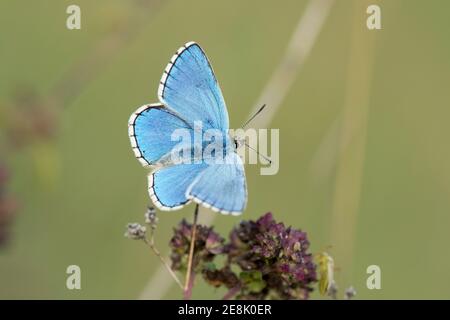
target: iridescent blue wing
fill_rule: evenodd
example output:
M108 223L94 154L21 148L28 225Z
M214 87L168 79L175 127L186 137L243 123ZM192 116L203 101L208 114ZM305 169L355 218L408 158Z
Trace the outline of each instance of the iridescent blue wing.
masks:
M205 54L198 44L193 42L189 42L178 50L167 66L162 76L158 91L158 96L161 103L162 103L188 121L193 128L193 121L202 121L204 129L212 128L221 130L225 132L229 129L229 121L226 106L220 88L210 64Z
M149 175L149 194L154 204L161 210L174 210L181 209L183 205L187 204L190 200L186 195L186 191L195 179L207 166L204 162L199 164L180 164L161 168L156 170Z
M210 165L199 174L186 191L186 198L194 201L221 213L237 215L241 214L245 208L247 199L247 194L245 174L242 161L240 157L234 152L228 153L223 164L216 164Z
M131 144L135 155L143 166L155 165L160 162L163 157L170 153L175 146L180 142L178 141L172 141L171 136L176 129L185 129L194 132L187 122L176 115L161 104L149 104L141 107L132 114L129 120L128 128Z
M158 90L158 95L162 104L148 105L140 108L130 117L129 126L129 135L135 155L144 166L155 166L156 168L149 176L149 193L154 203L162 210L175 210L192 200L223 213L239 214L244 210L247 197L244 171L242 161L234 151L227 155L227 164L208 164L204 162L188 164L175 164L167 157L180 142L171 140L172 133L177 129L188 129L193 136L196 121L202 121L203 130L212 129L217 129L225 134L227 146L230 142L227 132L229 127L227 111L222 94L209 62L201 48L196 43L188 43L177 51L165 71Z
M178 129L182 129L193 134L193 130L185 121L161 104L152 104L143 106L131 115L129 122L129 135L132 147L136 157L145 166L153 166L157 168L149 175L149 194L155 205L162 210L174 210L179 209L185 204L191 200L186 197L186 190L198 175L207 165L203 163L197 164L174 164L171 160L171 152L179 146L179 141L173 141L171 136L174 131ZM193 149L189 140L185 148ZM193 152L188 154L193 156Z

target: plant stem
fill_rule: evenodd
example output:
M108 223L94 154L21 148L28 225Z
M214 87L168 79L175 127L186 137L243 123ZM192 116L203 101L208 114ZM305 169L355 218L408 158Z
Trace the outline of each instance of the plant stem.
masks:
M238 285L230 289L229 290L223 297L222 300L228 300L232 298L240 291L241 287Z
M193 272L191 272L189 280L189 283L187 289L186 287L184 291L183 298L186 300L190 300L192 294L192 290L194 283L195 277L195 273Z
M192 290L192 285L191 281L192 273L193 255L194 253L195 241L197 225L199 206L200 205L196 204L194 215L192 232L190 246L186 276L186 279L184 289L185 295L185 299L189 299L191 294L190 294Z
M172 269L164 259L160 253L154 245L153 233L152 229L151 235L151 239L149 240L145 237L143 240L151 249L154 253L160 260L169 273L182 290L184 289L182 284L181 282L175 273Z

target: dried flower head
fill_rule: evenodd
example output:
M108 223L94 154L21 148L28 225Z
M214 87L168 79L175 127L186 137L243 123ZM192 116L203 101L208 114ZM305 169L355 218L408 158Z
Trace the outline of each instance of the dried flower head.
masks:
M145 223L151 226L152 229L155 229L159 220L157 216L156 215L156 211L154 207L148 207L148 208L144 216L145 216Z
M335 300L339 298L337 297L338 291L338 287L335 281L334 280L330 282L327 290L326 293L328 296Z
M135 240L140 240L145 239L146 233L146 227L141 225L138 223L129 223L127 226L127 230L125 233L125 237Z
M224 239L217 234L213 229L214 228L201 225L197 225L197 231L195 239L194 255L193 266L195 271L202 264L213 260L214 256L223 252ZM192 232L192 225L183 219L176 229L174 229L174 234L170 242L170 246L172 250L171 258L172 262L172 268L175 270L183 270L186 268Z
M356 294L356 291L354 287L352 286L350 286L350 287L346 289L344 295L344 299L349 300L353 298Z
M267 213L256 221L244 221L230 233L230 243L227 248L229 263L235 263L242 268L241 279L244 274L244 289L239 298L256 298L260 299L271 297L285 299L307 299L312 285L316 280L316 266L313 261L313 256L308 252L309 244L306 233L276 222L271 213Z
M234 296L240 299L266 299L270 298L287 299L307 299L312 288L312 284L316 281L316 266L309 251L309 244L306 233L276 222L271 213L267 213L256 221L244 221L230 232L228 243L209 227L199 225L195 243L194 262L194 270L201 273L206 282L215 287L223 286L229 289L226 298ZM192 230L192 225L183 220L175 230L170 244L172 249L172 268L176 270L185 270ZM224 267L217 268L214 258L219 255L226 256Z
M230 289L236 287L240 285L240 281L238 276L233 272L229 266L226 266L221 269L216 269L215 265L212 263L205 266L202 272L203 277L207 283L215 287L225 286Z

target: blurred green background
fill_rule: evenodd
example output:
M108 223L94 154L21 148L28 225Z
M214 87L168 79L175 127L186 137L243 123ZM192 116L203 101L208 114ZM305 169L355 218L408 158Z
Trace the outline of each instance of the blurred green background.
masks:
M178 47L190 40L198 42L209 56L227 102L232 127L240 125L246 118L283 56L284 50L309 1L105 1L0 1L0 160L8 166L11 176L7 191L16 197L19 207L10 228L10 240L0 250L0 298L60 298L65 299L118 298L137 299L159 266L159 262L144 245L123 237L127 222L141 222L148 202L146 172L132 154L127 134L127 118L140 105L156 101L157 86L164 67ZM254 219L271 210L277 219L308 232L314 253L325 249L336 259L336 278L341 289L353 285L361 299L426 298L450 298L450 258L447 245L450 240L450 151L448 140L450 133L450 40L448 36L450 1L398 0L382 1L336 0L311 52L269 126L280 129L280 172L273 176L260 176L258 166L246 166L249 195L248 208L242 217L216 216L214 227L224 235L242 219ZM161 251L166 252L172 229L183 217L190 218L193 209L191 205L180 211L160 213L156 241ZM382 30L370 31L366 28L366 6L376 3L382 7ZM82 272L82 290L66 290L66 267L72 264L80 265ZM66 30L66 9L71 3L81 6L82 30ZM373 264L381 266L381 290L367 290L366 285L366 268ZM212 289L198 281L193 298L220 298L224 291ZM165 299L182 297L176 285L166 293L157 285L155 295ZM29 130L29 122L40 120L38 130ZM201 219L216 214L203 209Z

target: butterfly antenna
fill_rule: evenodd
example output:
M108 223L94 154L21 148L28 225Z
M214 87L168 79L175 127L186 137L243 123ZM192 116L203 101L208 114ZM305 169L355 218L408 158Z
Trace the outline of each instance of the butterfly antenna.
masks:
M259 110L252 116L242 125L242 129L244 129L257 115L261 113L266 106L266 104L263 104Z
M253 151L259 156L263 158L271 164L272 162L273 161L269 158L260 153L255 149L250 146L247 142L245 142L245 146L249 148L249 149Z

